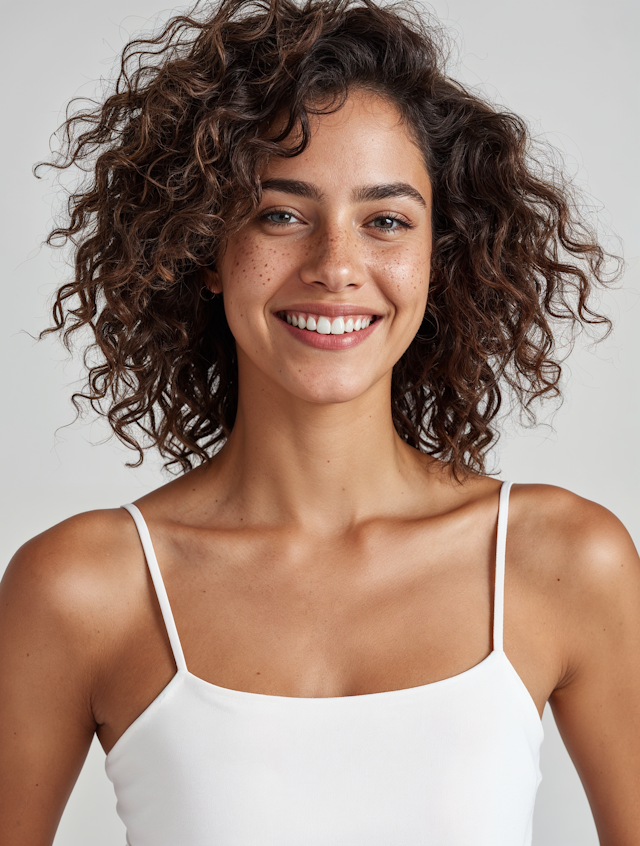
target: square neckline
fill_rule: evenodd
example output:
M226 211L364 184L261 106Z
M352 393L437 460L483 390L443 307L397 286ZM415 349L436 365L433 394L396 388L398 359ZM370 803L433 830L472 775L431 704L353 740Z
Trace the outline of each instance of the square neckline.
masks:
M292 703L300 703L301 707L323 708L353 707L344 703L354 703L380 701L388 702L425 694L456 683L461 683L499 660L504 661L522 689L535 712L536 722L541 727L541 716L530 692L504 652L502 634L503 627L504 579L509 495L512 482L503 482L500 490L498 511L493 612L493 648L482 660L459 673L419 685L366 693L321 697L292 696L249 691L218 685L192 673L187 666L168 597L146 521L137 506L128 504L122 506L133 518L138 531L163 617L176 665L176 672L165 686L145 709L125 730L116 741L107 754L107 760L126 737L160 705L183 680L189 679L193 683L223 698L237 701L281 705L292 707Z
M422 689L460 678L482 666L494 655L503 653L504 582L509 499L512 482L503 480L500 490L498 507L493 606L492 649L483 659L468 669L447 677L423 684L368 693L325 697L301 697L278 694L266 694L221 686L195 675L188 669L179 635L149 530L143 515L137 506L131 502L122 506L132 517L137 529L169 639L176 667L176 673L158 696L182 673L215 690L238 696L301 700L336 700L378 696Z

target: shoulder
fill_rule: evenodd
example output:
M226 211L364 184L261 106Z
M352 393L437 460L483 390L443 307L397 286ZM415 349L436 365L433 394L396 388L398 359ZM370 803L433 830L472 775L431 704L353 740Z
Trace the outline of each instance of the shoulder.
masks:
M637 560L637 554L629 533L618 518L605 507L562 488L549 485L532 484L528 485L514 485L510 498L509 541L511 547L519 556L532 561L546 562L550 572L571 577L586 583L593 581L595 585L603 578L609 583L615 572L625 569L625 563Z
M131 518L122 508L80 514L64 521L26 542L12 558L3 577L0 592L3 607L13 619L29 619L34 627L57 632L57 636L89 637L99 623L113 613L117 597L122 595L124 581L144 577L144 569L138 566L142 557L135 527Z
M586 655L605 648L608 635L636 630L640 620L640 559L629 534L619 519L606 508L559 487L544 485L515 485L511 495L507 549L507 573L511 572L516 591L522 599L522 607L534 607L536 621L554 635L565 658L565 668L582 661Z
M39 584L50 584L80 578L86 585L93 580L100 581L108 577L111 570L119 568L122 557L133 550L136 532L132 519L124 509L109 509L78 514L50 528L26 542L14 555L7 569L7 577L12 578L29 579L35 588Z

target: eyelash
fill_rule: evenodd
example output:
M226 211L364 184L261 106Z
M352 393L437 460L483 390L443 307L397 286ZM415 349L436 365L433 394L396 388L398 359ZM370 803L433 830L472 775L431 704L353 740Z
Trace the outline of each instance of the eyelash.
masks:
M284 214L296 217L293 213L285 209L272 209L260 215L260 219L274 226L281 226L285 227L289 225L288 223L274 221L269 219L271 215ZM394 213L384 213L376 216L369 222L372 223L376 220L380 220L385 219L392 220L399 224L403 229L411 229L415 226ZM379 228L380 230L389 232L394 231L396 227L389 229Z
M392 220L400 225L403 229L410 229L414 228L414 225L410 223L403 218L393 213L384 213L379 215L374 218L370 222L383 219ZM380 231L393 231L393 229L383 229Z
M286 226L289 224L270 220L269 219L270 215L284 214L289 215L292 217L296 217L293 213L285 209L272 209L268 211L261 214L259 218L275 226Z

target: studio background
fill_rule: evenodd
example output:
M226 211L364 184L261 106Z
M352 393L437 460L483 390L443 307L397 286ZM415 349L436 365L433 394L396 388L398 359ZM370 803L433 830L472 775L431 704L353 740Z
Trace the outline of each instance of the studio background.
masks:
M611 247L618 250L621 238L628 266L617 288L603 296L603 306L617 324L613 336L594 350L581 343L568 361L566 402L545 427L527 433L512 429L502 438L498 451L503 478L560 485L605 505L622 519L640 546L640 461L637 444L640 409L640 134L638 109L640 5L634 0L536 0L438 0L430 6L451 30L457 42L457 76L522 115L562 152L579 185L589 193ZM65 103L73 94L93 95L99 78L110 74L114 58L130 35L170 16L159 0L34 0L27 4L12 3L3 9L2 94L2 306L3 486L0 572L22 542L74 513L130 502L165 481L154 455L137 471L123 467L131 455L114 441L98 444L109 434L102 424L74 421L69 396L81 370L51 338L37 344L32 338L47 324L47 302L54 288L69 273L59 256L40 246L50 225L55 185L49 177L37 182L31 174L31 165L47 156L49 136L61 122ZM536 806L534 846L596 846L597 838L584 793L547 709L544 716L543 779ZM95 741L62 821L54 846L122 846L126 835L115 813L115 797L103 769L104 753Z

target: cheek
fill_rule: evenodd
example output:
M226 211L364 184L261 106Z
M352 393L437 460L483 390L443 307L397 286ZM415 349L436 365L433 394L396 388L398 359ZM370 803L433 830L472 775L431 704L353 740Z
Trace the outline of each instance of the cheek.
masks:
M223 262L221 271L223 291L226 297L245 303L254 302L257 307L262 303L280 286L290 273L297 258L290 249L279 249L271 245L245 243L232 251L228 251Z
M417 255L413 254L390 258L385 264L383 272L386 283L387 295L398 311L413 312L417 310L423 311L425 306L428 292L430 271L430 255L422 253Z
M239 249L227 254L221 268L221 281L228 321L232 325L235 314L239 309L242 317L260 307L268 296L268 292L274 278L274 264L264 252L248 244L244 249Z
M287 257L291 261L285 250L279 249L272 244L266 245L254 242L247 238L227 251L220 265L220 277L224 299L224 307L229 327L237 343L247 351L253 350L257 353L264 352L263 346L268 332L267 323L270 302L287 277L288 270L286 263Z

